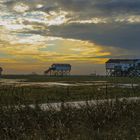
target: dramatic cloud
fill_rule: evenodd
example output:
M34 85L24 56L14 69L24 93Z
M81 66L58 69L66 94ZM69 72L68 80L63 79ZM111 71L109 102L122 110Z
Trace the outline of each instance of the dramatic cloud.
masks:
M18 69L18 64L21 63L25 65L31 64L38 67L48 63L55 62L56 59L59 62L69 62L75 64L81 63L81 65L84 65L85 61L91 64L103 64L107 59L112 57L119 58L126 58L139 57L140 45L139 37L140 35L140 0L71 0L0 0L0 61L4 66L8 66L10 62L16 64Z

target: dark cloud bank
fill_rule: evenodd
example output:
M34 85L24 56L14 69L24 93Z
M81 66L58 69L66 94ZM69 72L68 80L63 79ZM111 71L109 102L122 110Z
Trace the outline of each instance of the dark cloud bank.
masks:
M63 25L57 26L50 26L49 28L49 32L48 32L44 30L39 30L34 33L36 33L44 35L48 35L60 37L77 39L86 40L97 43L97 44L105 46L110 46L132 50L132 49L139 50L140 44L140 20L139 23L140 17L140 0L12 0L5 3L8 7L12 6L14 3L18 2L22 2L27 4L30 5L31 9L29 10L37 10L47 12L62 10L72 14L67 15L67 17L70 17L72 21L76 20L80 21L81 20L89 20L96 17L102 19L107 18L111 19L116 17L119 16L126 18L126 20L118 22L114 21L109 22L105 23L97 23L99 24L91 23L71 23ZM133 17L137 16L134 21L131 23L127 22L127 17L130 17L128 16L133 16ZM43 7L37 9L35 6L37 4L43 4ZM135 22L136 19L137 22Z

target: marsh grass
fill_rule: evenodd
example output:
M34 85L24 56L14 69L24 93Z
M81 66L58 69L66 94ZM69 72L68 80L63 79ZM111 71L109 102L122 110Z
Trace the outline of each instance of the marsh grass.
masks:
M91 81L105 81L113 83L140 83L140 77L114 77L98 76L75 76L77 75L73 76L74 75L68 76L52 76L36 75L3 75L2 78L9 79L25 79L29 82L52 82L56 81L54 82L66 81L71 83L76 82Z
M3 86L0 86L0 139L5 140L140 140L140 102L128 102L124 100L123 102L117 101L112 103L108 102L94 106L95 105L89 105L88 103L80 108L74 108L67 106L61 105L61 109L58 111L51 107L46 111L41 110L38 104L43 103L56 102L60 102L97 99L107 99L112 98L127 97L140 96L140 87L125 88L115 87L108 87L108 85L104 84L105 88L101 88L99 91L99 86L85 86L63 87L55 86L57 87L46 87L48 88L30 86L30 87ZM129 83L131 79L119 78L115 80L111 79L108 80L113 80L115 84L121 81ZM40 79L40 81L46 81L46 78L43 79L39 76L32 77L27 80L32 81L36 81ZM68 77L64 78L57 78L61 81L68 80ZM82 77L83 80L93 80L93 77L90 79L86 77ZM36 108L31 108L29 104L33 104ZM49 81L53 80L56 78L50 77ZM26 79L22 76L17 78ZM78 76L76 81L81 80ZM70 79L69 82L73 82L74 80ZM138 84L138 80L134 82ZM100 78L99 80L104 80Z
M140 87L126 88L112 87L108 87L98 90L99 88L99 86L84 86L64 87L59 86L51 87L37 87L33 86L27 87L22 87L10 86L6 85L4 86L0 86L0 104L4 105L11 104L25 104L44 103L59 102L74 101L78 101L85 100L83 101L90 100L103 99L114 98L129 97L133 97L140 96Z
M79 109L75 108L71 108L70 106L61 106L61 111L57 111L51 107L49 111L42 111L37 104L35 109L28 106L24 107L24 108L19 106L19 108L12 106L5 108L2 106L0 106L0 139L13 140L71 140L111 140L132 140L140 138L140 102L133 102L129 103L125 101L121 102L116 100L116 103L109 103L107 102L103 104L99 104L95 106L87 104L88 105L83 106Z
M83 83L89 81L89 83L95 81L95 83L99 81L107 81L107 83L99 83L103 85L94 85L66 86L50 86L46 87L32 86L33 85L29 86L22 87L6 85L4 86L0 85L0 104L15 104L24 103L28 104L35 103L58 102L65 101L73 101L101 99L116 98L127 97L131 97L140 96L140 85L136 87L132 85L138 83L140 83L140 78L138 77L132 77L134 78L126 77L108 77L102 76L98 77L92 76L80 76L60 77L52 77L37 75L4 75L3 78L12 79L24 79L28 80L24 83L29 82L62 82L71 83L73 84L79 82ZM116 86L112 87L108 86L108 83L116 85L122 83L128 83L132 86L130 87L121 88ZM102 86L105 88L100 88Z

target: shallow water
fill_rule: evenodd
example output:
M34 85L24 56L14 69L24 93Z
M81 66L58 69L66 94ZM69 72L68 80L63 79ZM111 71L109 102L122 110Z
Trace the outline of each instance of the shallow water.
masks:
M6 85L20 87L34 87L32 86L39 87L51 87L60 86L65 87L72 86L70 87L77 86L98 86L100 90L101 89L106 88L106 86L109 88L119 87L120 88L131 88L139 86L139 84L129 84L131 83L121 84L120 83L118 84L109 83L106 81L89 81L79 82L73 83L69 83L65 81L66 82L26 82L26 79L0 79L0 85Z
M95 85L99 86L102 85L108 81L88 81L71 83L64 81L66 82L26 82L26 79L0 79L0 85L9 85L18 87L22 87L27 86L25 87L30 86L43 87L58 86L64 86L62 87L67 86L65 87L70 86L88 86Z

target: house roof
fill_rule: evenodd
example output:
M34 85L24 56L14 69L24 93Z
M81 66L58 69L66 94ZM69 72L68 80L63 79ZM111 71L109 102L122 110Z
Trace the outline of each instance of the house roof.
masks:
M140 59L110 59L105 63L131 63L135 62L140 61Z
M71 67L71 65L69 64L52 64L52 66L60 66Z

